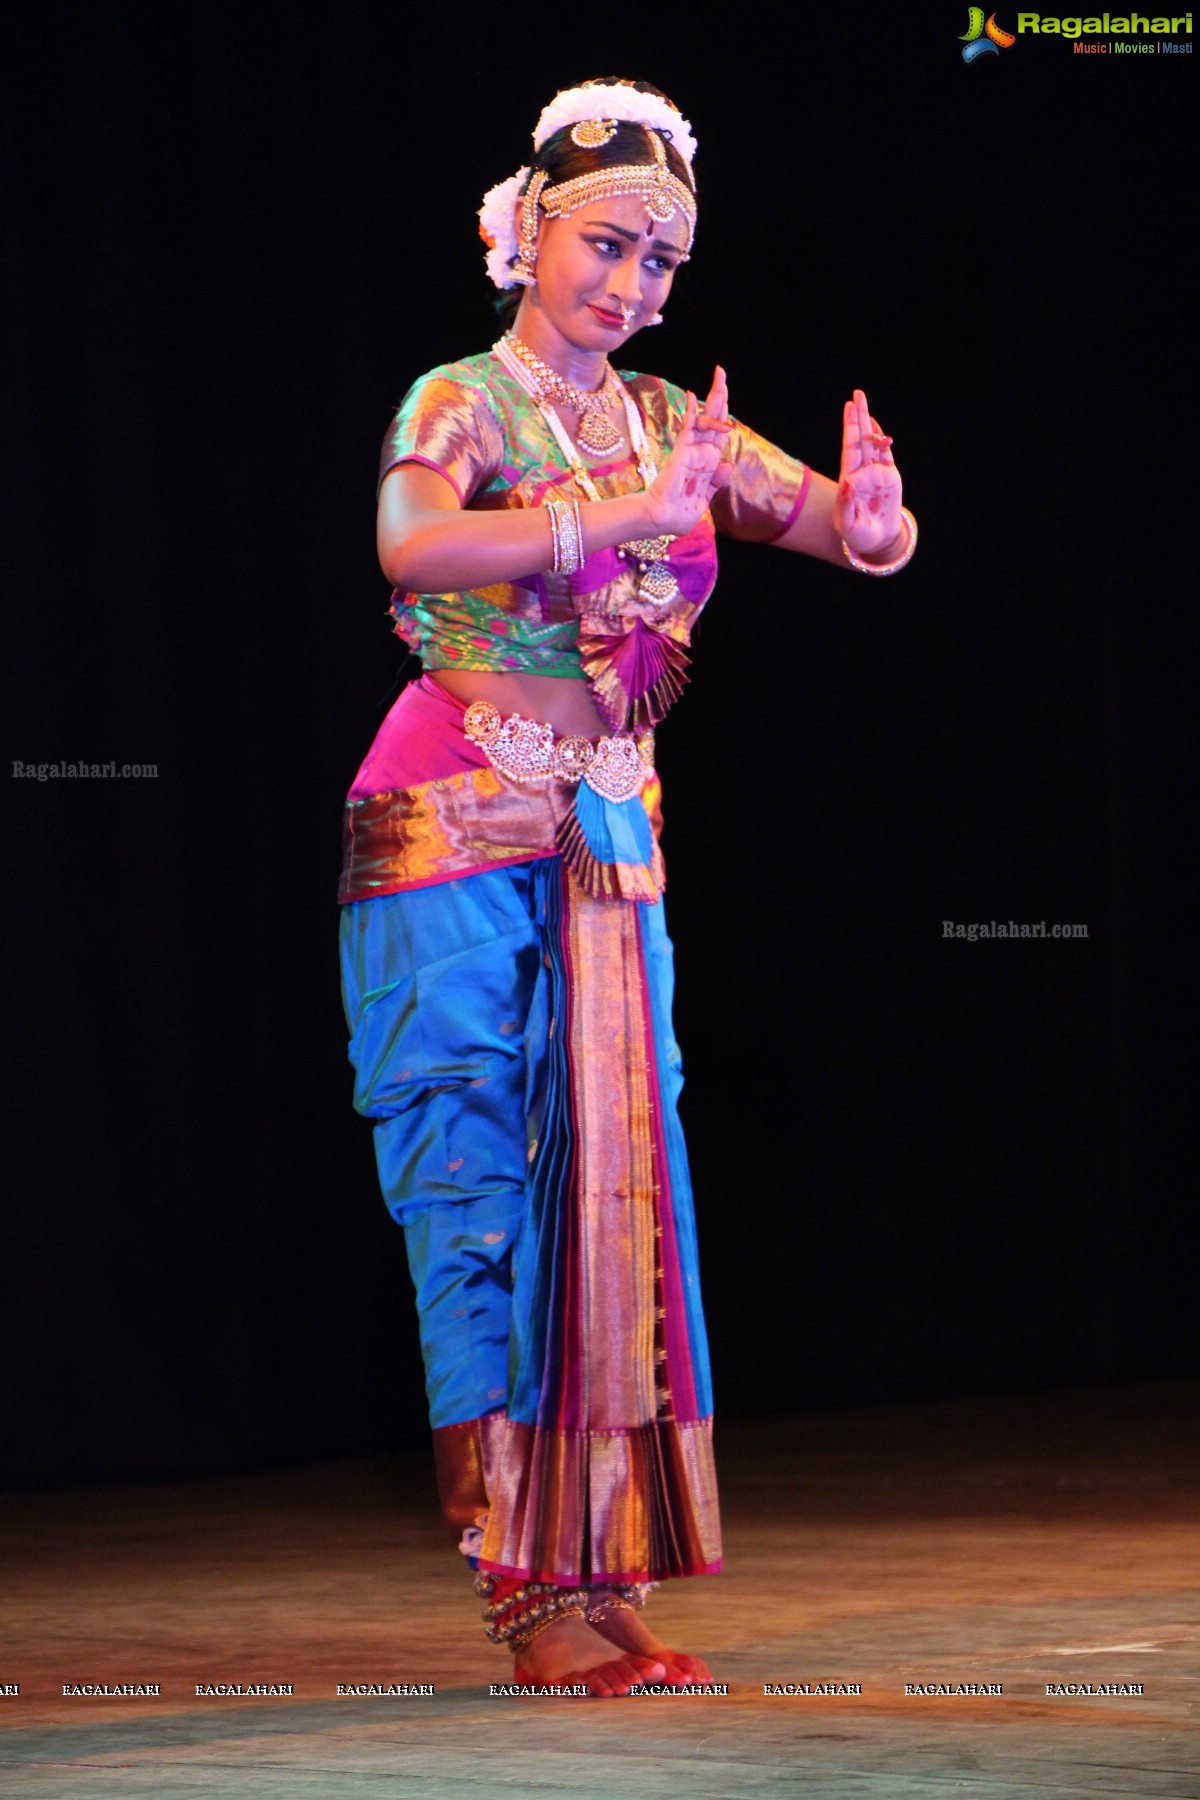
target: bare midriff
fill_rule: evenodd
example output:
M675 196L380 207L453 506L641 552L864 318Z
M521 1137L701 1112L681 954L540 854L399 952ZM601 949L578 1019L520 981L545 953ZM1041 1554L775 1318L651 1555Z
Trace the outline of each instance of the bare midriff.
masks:
M514 713L552 726L559 733L592 737L611 734L611 727L603 720L585 681L533 674L438 669L429 672L433 680L457 698L469 704L477 700L489 701L506 717Z

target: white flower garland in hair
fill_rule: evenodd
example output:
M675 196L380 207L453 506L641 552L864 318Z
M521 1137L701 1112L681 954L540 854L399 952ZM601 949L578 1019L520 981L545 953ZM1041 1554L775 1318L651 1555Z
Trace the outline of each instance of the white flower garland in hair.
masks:
M543 110L533 134L535 151L556 131L584 120L604 118L643 124L670 134L670 141L690 166L697 148L689 123L668 101L627 86L596 84L561 91ZM490 278L498 289L509 290L517 286L510 266L519 250L515 221L515 207L532 171L525 165L517 173L488 191L478 211L481 235L488 246L484 261Z
M515 207L531 173L530 166L524 166L515 174L488 191L478 211L481 235L488 246L485 262L489 276L496 287L503 290L516 287L510 264L519 252L515 223Z
M610 118L622 122L640 123L670 134L670 141L691 166L697 147L689 122L665 99L641 92L633 87L597 84L562 90L543 110L533 134L533 146L537 151L554 132L584 120Z

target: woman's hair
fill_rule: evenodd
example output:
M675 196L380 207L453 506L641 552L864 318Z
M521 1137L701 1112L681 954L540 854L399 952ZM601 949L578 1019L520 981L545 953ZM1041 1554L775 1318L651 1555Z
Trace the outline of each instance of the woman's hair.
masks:
M570 126L565 126L550 136L533 156L529 180L540 170L546 171L549 185L553 186L608 167L653 164L655 157L643 125L619 120L615 133L602 145L592 148L581 147L573 141ZM671 144L669 131L663 129L658 134L664 142L668 169L690 189L694 185L690 166L680 152ZM501 291L494 305L504 328L510 328L519 306L522 291L520 287ZM669 101L667 96L651 84L614 77L594 78L588 85L632 88L639 92Z

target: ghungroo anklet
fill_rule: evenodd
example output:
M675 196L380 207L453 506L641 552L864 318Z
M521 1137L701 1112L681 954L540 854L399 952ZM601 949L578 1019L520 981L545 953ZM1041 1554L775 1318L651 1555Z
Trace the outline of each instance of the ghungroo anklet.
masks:
M584 1616L584 1608L582 1604L571 1604L557 1608L548 1616L540 1620L518 1636L507 1640L515 1658L523 1656L535 1640L560 1619L570 1615Z
M475 1580L476 1593L487 1600L483 1613L485 1634L494 1642L508 1644L517 1654L543 1629L559 1617L572 1613L583 1615L589 1591L583 1588L564 1588L545 1583L507 1578L484 1574Z
M596 1590L588 1590L590 1595L585 1614L589 1623L594 1623L607 1610L626 1610L637 1612L643 1609L647 1595L661 1584L655 1582L643 1583L615 1584Z

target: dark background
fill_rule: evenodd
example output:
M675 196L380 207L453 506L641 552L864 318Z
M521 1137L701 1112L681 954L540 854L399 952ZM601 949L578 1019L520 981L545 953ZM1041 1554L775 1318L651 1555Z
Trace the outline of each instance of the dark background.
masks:
M424 1439L424 1399L403 1240L377 1197L369 1126L352 1112L334 944L341 799L405 671L372 541L377 444L414 376L495 336L474 213L484 190L526 160L529 128L556 88L620 72L659 82L696 126L701 210L696 252L659 331L626 359L703 390L716 359L728 367L735 412L827 473L836 471L842 399L862 384L895 447L923 536L912 568L886 585L765 549L728 544L687 699L660 735L681 1038L719 1416L1164 1377L1195 1369L1194 1276L1181 1236L1196 1183L1173 1129L1192 1103L1169 1033L1193 917L1175 844L1192 829L1177 787L1194 676L1187 649L1197 544L1182 254L1189 235L1191 58L1086 56L1046 37L964 66L965 7L688 11L590 9L551 15L292 5L285 12L71 7L9 20L2 125L15 196L5 259L14 306L5 413L6 759L155 762L155 781L5 781L9 1062L3 1288L6 1451L15 1483L166 1477L360 1453ZM941 920L1085 922L1084 942L946 942Z

